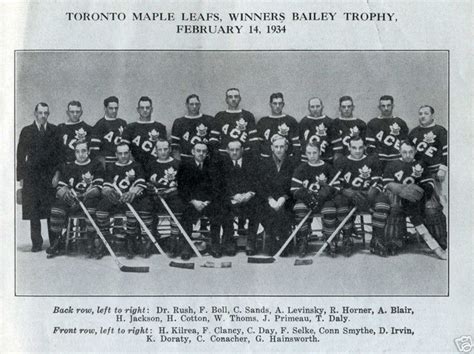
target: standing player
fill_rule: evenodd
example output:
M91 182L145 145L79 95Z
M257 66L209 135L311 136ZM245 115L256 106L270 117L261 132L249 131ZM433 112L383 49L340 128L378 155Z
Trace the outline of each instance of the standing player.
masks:
M113 163L117 160L115 152L116 152L116 145L120 142L122 134L127 124L125 120L117 117L119 106L119 102L118 98L114 96L110 96L104 100L104 107L105 115L96 123L92 129L91 150L93 153L93 157L98 157L102 163Z
M330 181L334 178L334 170L332 166L320 159L320 148L317 143L309 142L305 148L305 154L307 157L307 162L299 165L294 172L291 184L291 191L294 197L297 201L294 207L296 225L300 222L311 209L315 212L321 212L322 216L323 236L327 239L336 229L336 221L338 218L336 204L331 197L337 191L335 187L339 185L339 181L336 181L333 186L329 186ZM307 252L308 238L311 232L310 223L311 217L301 228L298 235L298 253L300 257L305 257ZM335 255L336 242L334 241L330 244L329 251L331 255ZM347 204L346 207L340 211L347 213ZM346 216L341 214L342 219Z
M367 126L367 135L366 140L368 147L368 153L374 153L377 155L383 166L385 166L387 162L397 160L400 156L400 142L408 137L408 127L404 120L398 117L393 117L394 100L392 96L386 95L380 97L378 108L382 114L378 117L371 119Z
M335 129L338 133L338 137L332 141L333 145L334 155L335 160L342 156L347 156L349 152L349 142L352 137L360 137L365 141L367 127L365 122L358 118L353 117L354 106L352 97L348 96L342 96L339 100L339 105L340 117L334 120L334 125Z
M387 255L385 236L385 230L386 222L390 209L389 198L381 191L382 173L380 163L377 157L373 155L367 156L365 153L365 145L362 138L359 136L350 139L349 143L350 155L342 157L335 162L335 166L336 170L341 171L340 180L342 189L342 193L360 212L372 212L372 220L373 232L370 247L371 252L383 256ZM343 245L347 251L353 247L352 239L347 235L344 236Z
M429 246L439 258L446 259L445 249L447 248L447 241L446 218L440 209L430 207L437 197L434 191L434 182L423 162L419 162L414 159L415 153L415 146L411 141L406 140L401 143L401 158L387 164L384 172L383 181L391 199L391 209L387 224L388 247L391 253L398 253L403 247L403 237L406 233L406 217L408 216L418 232L422 235ZM434 243L432 237L437 241Z
M81 210L72 191L74 190L87 209L90 214L94 217L103 182L103 168L101 164L98 160L91 160L89 156L89 142L85 140L79 140L74 143L75 159L72 163L63 165L59 179L55 202L51 210L50 237L53 241L52 246L45 251L52 257L59 254L61 245L61 233L66 224L67 217L72 212L77 212ZM95 236L95 231L89 219L86 220L88 240L89 238L88 253L89 257L92 257L93 249L93 243Z
M140 163L144 167L146 167L148 163L156 158L156 153L154 149L157 140L160 139L166 140L167 136L166 128L163 124L151 120L153 110L152 101L148 96L141 96L138 102L137 110L139 117L137 122L130 123L125 129L122 135L122 141L130 145L132 154L135 160Z
M171 136L172 141L173 155L176 159L185 160L192 160L193 158L191 151L196 142L203 142L207 144L209 141L211 130L210 128L213 117L200 113L201 102L198 95L194 94L190 94L186 99L187 114L184 116L175 120L172 127Z
M161 214L167 213L159 198L162 197L166 202L178 220L181 220L184 205L178 195L177 182L177 173L179 169L180 162L169 155L171 152L169 140L158 140L156 144L156 148L157 159L150 162L146 169L148 173L148 181L152 187L152 194L154 198L154 211ZM179 228L171 217L170 222L172 244L171 251L172 257L176 257L181 251L179 248ZM188 260L189 253L183 253L184 258Z
M264 158L269 158L272 156L271 145L271 139L276 133L288 140L288 155L294 157L295 161L299 161L301 154L301 145L299 140L298 125L296 119L289 115L283 114L283 109L285 104L283 94L279 92L277 93L272 93L270 97L270 102L271 114L260 119L257 125L258 136L261 142L260 156Z
M136 161L132 161L130 148L128 144L121 142L116 146L116 162L107 164L106 168L102 193L102 198L98 204L96 213L98 226L106 238L110 239L110 216L119 213L125 213L126 217L126 232L127 258L133 258L135 246L135 242L140 234L140 228L137 220L133 214L127 207L125 203L130 203L138 213L148 228L152 227L152 207L151 202L148 197L144 196L143 192L146 187L145 175L141 165ZM103 243L99 240L96 241L97 251L97 258L101 258L104 254L105 249ZM114 187L116 185L122 193L121 197Z
M249 152L253 154L257 154L259 140L257 134L255 119L254 115L250 112L240 108L241 97L239 89L235 88L229 88L226 92L226 102L228 107L226 111L218 112L213 120L211 132L210 144L213 150L218 151L221 155L226 156L227 154L226 150L229 142L235 140L241 141L244 146L244 151Z
M319 98L315 97L308 100L308 109L310 114L303 118L299 123L299 138L301 143L302 159L303 162L307 161L307 156L305 155L306 147L309 143L317 144L320 148L320 157L323 161L332 163L334 157L333 148L333 144L339 144L341 140L338 132L334 130L334 121L323 113L324 106L322 100Z
M446 191L442 191L442 183L446 180L448 169L447 158L448 154L447 137L447 132L445 128L434 123L434 108L428 105L420 106L419 113L419 126L414 128L409 134L409 139L416 145L416 152L415 159L426 163L428 170L435 180L435 188L442 201L446 204ZM439 206L433 205L433 208L439 208Z
M74 147L76 142L86 140L90 141L92 127L88 124L81 120L83 112L81 103L78 101L72 101L68 103L66 113L69 119L64 123L59 124L57 130L58 136L63 145L63 149L60 152L62 163L70 163L74 162L76 158L75 153L75 149Z

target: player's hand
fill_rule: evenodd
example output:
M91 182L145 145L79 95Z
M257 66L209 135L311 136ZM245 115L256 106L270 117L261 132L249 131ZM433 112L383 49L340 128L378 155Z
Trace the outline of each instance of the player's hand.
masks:
M110 187L104 187L102 191L102 193L107 199L107 200L113 204L118 204L120 201L120 196L116 190Z
M399 196L402 198L407 200L411 202L416 202L420 200L423 196L424 192L423 188L422 188L415 184L406 184L408 185L403 185Z
M137 193L131 190L130 191L123 193L120 199L120 202L125 203L132 203L135 198L136 198L137 194Z
M197 211L201 212L207 205L206 202L201 201L197 200L191 200L190 202L194 207Z
M84 200L92 199L94 198L98 198L100 195L100 191L98 187L94 186L89 186L83 196L84 196Z
M141 195L143 190L143 188L139 186L132 186L129 191L129 192L134 194L135 196L137 195Z
M439 169L437 173L436 178L438 181L443 182L445 180L446 176L446 171L441 169Z

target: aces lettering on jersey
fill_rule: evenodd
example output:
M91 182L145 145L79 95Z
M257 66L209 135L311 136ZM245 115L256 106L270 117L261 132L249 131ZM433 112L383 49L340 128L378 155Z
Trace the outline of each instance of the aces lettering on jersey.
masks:
M371 182L370 178L368 179L364 179L358 176L356 177L351 181L352 174L351 172L347 172L344 176L345 181L352 186L358 188L363 188L361 189L369 188L371 184Z
M397 172L394 175L399 182L403 184L411 184L415 183L415 179L411 176L409 176L404 179L403 180L404 172L405 171L401 170Z
M69 180L69 185L75 190L79 192L85 192L90 185L92 181L93 177L90 173L91 172L88 172L82 176L82 180L76 184L75 183L75 178L73 177L72 176Z
M389 134L384 139L384 131L381 130L380 132L376 134L376 138L381 142L382 142L387 146L394 146L398 151L400 148L400 140L397 138Z
M115 185L116 185L122 190L128 190L132 183L129 178L128 176L127 176L119 181L120 176L116 174L113 180ZM133 169L132 171L134 172Z
M418 144L417 143L417 138L414 138L413 141L416 146L417 151L420 152L424 152L424 154L431 158L434 157L434 156L438 150L436 147L430 145L424 141L423 141Z
M115 136L114 131L111 131L104 135L104 139L111 143L113 142L115 145L119 144L121 140L121 135L113 137Z
M240 141L245 143L247 139L247 132L243 131L237 127L233 128L228 134L229 126L229 124L225 124L222 128L222 132L226 135L227 135L234 139L240 140Z

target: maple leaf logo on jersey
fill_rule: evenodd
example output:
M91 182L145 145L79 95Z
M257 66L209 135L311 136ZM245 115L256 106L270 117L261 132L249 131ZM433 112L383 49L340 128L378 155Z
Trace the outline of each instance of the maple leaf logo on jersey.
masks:
M355 137L359 136L360 132L359 128L357 126L353 126L355 127L350 128L350 135L351 137Z
M372 170L365 165L363 167L359 169L360 177L363 178L369 178Z
M170 182L175 180L177 172L173 167L171 167L166 170L165 169L165 174L164 178L168 181Z
M237 128L241 131L245 131L247 126L247 122L242 118L240 118L236 123Z
M416 178L417 178L421 177L424 170L422 166L419 164L414 165L416 166L412 166L412 176Z
M287 136L289 131L289 127L285 124L287 123L284 123L278 126L278 134L282 136Z
M207 133L207 129L208 129L202 122L200 125L196 127L197 135L197 136L202 137L204 137Z
M327 129L323 123L320 124L320 125L316 127L316 134L319 136L326 136L327 134Z
M84 140L87 134L87 132L81 127L79 130L75 130L75 139L79 141L82 140Z
M400 126L396 123L395 123L390 126L390 134L396 136L398 136L400 133L400 128L401 130Z
M154 129L148 133L149 137L149 140L153 142L157 141L159 137L159 132Z
M86 183L87 184L91 184L93 179L93 175L88 171L87 173L83 174L82 175L82 181Z
M436 136L431 130L429 133L425 134L424 133L424 137L423 141L429 144L434 143Z
M126 171L126 180L127 178L129 182L131 182L135 179L136 175L135 171L133 170L135 169L130 169L132 170Z
M321 175L315 177L316 181L319 183L325 183L327 182L327 178L325 174L323 173L319 174Z

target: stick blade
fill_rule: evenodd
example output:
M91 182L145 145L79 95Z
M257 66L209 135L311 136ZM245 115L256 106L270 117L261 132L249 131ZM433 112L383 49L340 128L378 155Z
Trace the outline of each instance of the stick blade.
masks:
M313 260L311 259L296 259L294 263L295 266L308 265L309 265L313 264Z
M248 257L248 263L265 264L273 263L275 262L275 258L273 257Z
M147 266L129 266L121 265L120 268L121 271L126 272L142 273L146 273L149 272L149 267Z
M171 261L169 265L169 266L182 269L193 269L195 268L195 264L193 263L183 263L172 261Z

